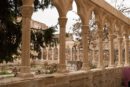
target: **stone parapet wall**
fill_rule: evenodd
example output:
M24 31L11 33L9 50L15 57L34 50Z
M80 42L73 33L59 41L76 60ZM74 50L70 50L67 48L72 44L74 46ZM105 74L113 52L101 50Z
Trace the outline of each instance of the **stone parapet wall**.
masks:
M110 14L116 17L122 21L128 24L129 26L130 24L130 19L124 15L122 14L124 13L122 13L113 7L109 4L103 0L91 0L93 3L97 5L103 9L109 13L107 14Z
M84 71L80 71L74 72L63 74L56 74L46 75L42 75L36 76L32 78L17 78L19 77L15 78L11 78L2 82L2 79L0 82L0 87L121 87L122 79L122 68L108 68L103 70L95 69L88 72Z

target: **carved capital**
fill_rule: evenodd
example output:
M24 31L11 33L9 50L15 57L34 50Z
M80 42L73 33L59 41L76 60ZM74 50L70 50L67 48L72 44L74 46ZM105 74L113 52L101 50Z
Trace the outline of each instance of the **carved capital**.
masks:
M22 0L23 5L32 5L34 1L35 0Z
M88 32L89 30L89 26L87 25L82 25L82 33L84 34L88 34L90 32Z
M61 17L57 20L59 20L59 23L60 27L65 28L67 20L67 18L65 17Z
M103 34L104 33L100 30L98 30L98 34L99 38L102 38Z
M125 38L127 39L129 35L126 33L124 33Z
M57 9L60 17L64 17L62 16L66 17L67 12L72 8L72 4L73 0L52 0L52 3Z
M120 43L122 43L123 39L122 37L118 37L119 44Z
M98 30L101 31L102 31L104 26L101 22L100 24L100 21L96 21L97 27L98 25Z
M109 39L114 39L115 37L115 35L113 34L109 34Z
M33 11L33 6L22 6L21 9L22 17L27 18L31 18Z

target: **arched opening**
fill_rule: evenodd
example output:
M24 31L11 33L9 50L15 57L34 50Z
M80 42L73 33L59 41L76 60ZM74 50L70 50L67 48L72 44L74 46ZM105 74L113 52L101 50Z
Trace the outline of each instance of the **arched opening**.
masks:
M66 39L66 53L67 69L70 71L76 71L80 69L81 67L82 55L81 48L82 50L81 43L81 21L79 16L78 15L77 10L77 6L74 0L72 6L71 10L67 13L68 22L67 20L66 36L67 34Z
M104 63L104 67L108 67L110 55L109 57L109 50L110 52L109 45L109 29L110 31L108 22L105 22L105 24L103 30L103 58L104 62L102 63Z
M98 56L97 58L98 54L98 41L97 36L98 38L97 33L97 31L98 27L97 29L96 18L95 13L96 12L92 11L91 16L89 22L89 38L88 36L89 40L88 42L89 44L89 53L88 57L89 57L90 66L92 69L97 67L97 62L98 64L97 60L98 62Z
M37 72L44 73L51 73L56 72L58 61L59 63L59 56L58 58L59 52L59 28L58 17L59 17L57 9L53 6L54 7L49 6L48 8L43 10L39 9L38 11L33 13L32 18L32 23L33 27L31 29L32 32L30 33L32 34L31 37L32 37L31 40L31 56L32 60L31 61L31 65L32 69L36 70L35 72L38 74Z

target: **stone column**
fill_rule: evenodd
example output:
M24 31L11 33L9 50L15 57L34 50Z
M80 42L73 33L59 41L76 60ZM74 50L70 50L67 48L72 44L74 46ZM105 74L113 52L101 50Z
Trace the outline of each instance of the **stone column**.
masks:
M72 50L73 46L71 46L70 49L70 53L71 57L70 55L70 61L73 61L73 48Z
M49 61L49 47L46 47L46 52L47 56L46 54L46 60Z
M110 34L109 37L109 53L110 57L109 62L109 67L114 67L114 44L113 43L114 35Z
M103 38L102 31L100 30L98 30L99 40L99 44L98 42L99 48L99 53L98 64L98 68L104 69L102 68L104 68L103 61L103 45L102 36ZM98 27L101 28L103 27Z
M128 34L125 34L125 66L130 66L129 53L128 54L129 50L129 41Z
M88 59L88 34L89 26L87 25L82 25L82 38L83 52L83 63L82 70L89 70L90 69Z
M59 42L60 40L59 53L59 61L58 72L66 72L66 63L65 62L66 58L65 54L66 50L65 52L65 47L66 33L65 33L67 18L65 17L60 17L59 20L60 29L60 33L59 40L60 38Z
M40 45L41 53L41 60L43 60L43 49Z
M118 67L122 67L123 65L123 61L122 48L122 42L123 38L119 36L118 39Z
M81 48L77 47L77 61L80 61L80 49Z
M24 77L29 77L34 75L31 74L30 67L30 26L31 18L33 11L33 7L30 5L24 5L21 7L22 19L22 53L21 58L22 56L21 61L21 70L19 76Z
M95 48L93 48L92 55L92 64L96 65L94 64L96 63L95 56Z

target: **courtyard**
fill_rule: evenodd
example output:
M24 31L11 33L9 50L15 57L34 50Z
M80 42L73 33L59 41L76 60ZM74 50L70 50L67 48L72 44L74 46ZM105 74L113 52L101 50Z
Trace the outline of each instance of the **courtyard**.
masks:
M130 37L130 19L124 15L119 11L103 0L52 0L51 4L56 8L59 15L58 21L59 27L59 34L54 34L53 41L49 43L43 43L39 47L31 42L34 41L34 42L42 40L37 38L37 36L42 34L46 34L48 26L46 24L37 22L31 19L34 9L33 4L33 0L22 0L21 12L22 16L22 44L20 44L19 53L20 54L17 58L12 61L14 62L9 62L3 61L0 65L0 87L128 87L128 83L130 80ZM72 4L75 3L77 7L77 14L80 18L74 26L73 29L76 31L73 33L66 33L67 21L68 21L67 14L73 8ZM75 35L77 35L77 38L74 38ZM38 48L38 51L34 50ZM32 26L30 25L32 22ZM33 40L31 39L33 36Z

